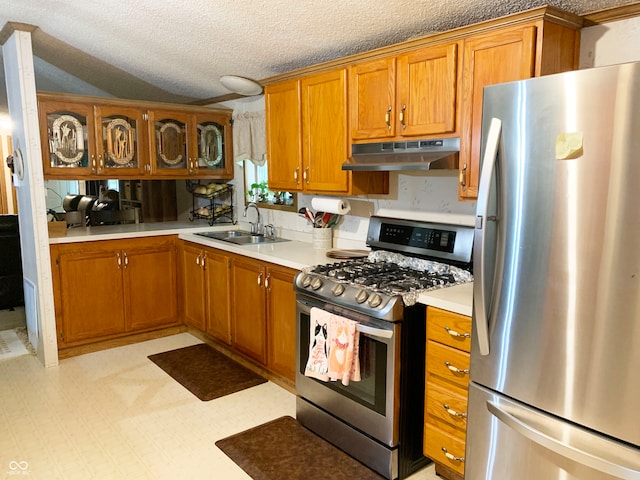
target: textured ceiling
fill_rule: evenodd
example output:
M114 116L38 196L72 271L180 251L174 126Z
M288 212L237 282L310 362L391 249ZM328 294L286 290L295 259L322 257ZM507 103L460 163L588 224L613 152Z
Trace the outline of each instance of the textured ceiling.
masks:
M574 13L582 14L630 3L626 0L363 0L344 1L328 0L119 0L0 0L0 28L7 22L19 22L39 27L33 34L37 90L175 102L185 102L230 94L218 81L223 74L239 75L259 80L299 68L421 36L549 4Z

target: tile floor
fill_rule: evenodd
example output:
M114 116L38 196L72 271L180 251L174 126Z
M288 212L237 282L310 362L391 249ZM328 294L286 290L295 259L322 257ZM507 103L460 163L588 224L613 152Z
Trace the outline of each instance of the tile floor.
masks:
M28 478L34 480L113 479L188 480L211 479L238 480L250 478L214 445L217 440L284 415L296 416L294 395L270 382L208 402L201 402L146 358L150 354L199 343L198 339L187 333L61 360L59 367L45 369L34 356L29 355L0 362L0 479ZM411 480L431 480L436 478L432 465L411 476Z

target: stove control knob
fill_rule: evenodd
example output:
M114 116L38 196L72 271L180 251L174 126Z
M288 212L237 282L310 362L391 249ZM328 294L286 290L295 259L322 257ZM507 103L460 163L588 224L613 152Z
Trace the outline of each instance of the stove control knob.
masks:
M375 308L379 306L382 302L382 298L379 294L375 293L370 297L368 304L372 307Z
M309 275L304 275L301 282L303 288L308 288L311 283L312 277Z
M366 290L362 289L356 295L355 300L360 304L365 302L369 296L369 294Z
M311 281L311 287L313 290L317 290L322 287L323 283L321 279L317 277Z
M344 285L340 284L337 284L333 287L332 292L336 297L341 295L344 293L345 289Z

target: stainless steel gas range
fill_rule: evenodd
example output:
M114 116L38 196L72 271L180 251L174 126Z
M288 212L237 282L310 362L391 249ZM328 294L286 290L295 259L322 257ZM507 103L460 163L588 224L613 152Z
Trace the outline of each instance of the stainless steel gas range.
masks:
M404 478L430 461L422 455L423 435L426 307L417 302L418 296L425 291L471 281L471 257L474 227L439 224L381 217L371 217L366 241L373 251L365 258L311 267L298 274L294 283L297 295L297 365L296 380L298 421L321 436L389 479ZM331 338L331 328L325 323L326 319L354 322L357 339L354 355L357 359L360 380L346 382L309 375L308 365L310 356L316 358L319 340L330 358L329 349L345 340Z

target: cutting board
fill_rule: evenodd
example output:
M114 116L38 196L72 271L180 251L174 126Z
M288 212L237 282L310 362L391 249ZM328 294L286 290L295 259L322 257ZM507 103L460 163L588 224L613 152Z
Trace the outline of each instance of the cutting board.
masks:
M350 259L363 258L367 257L370 252L367 250L340 249L339 249L331 250L326 253L327 257L335 259Z

